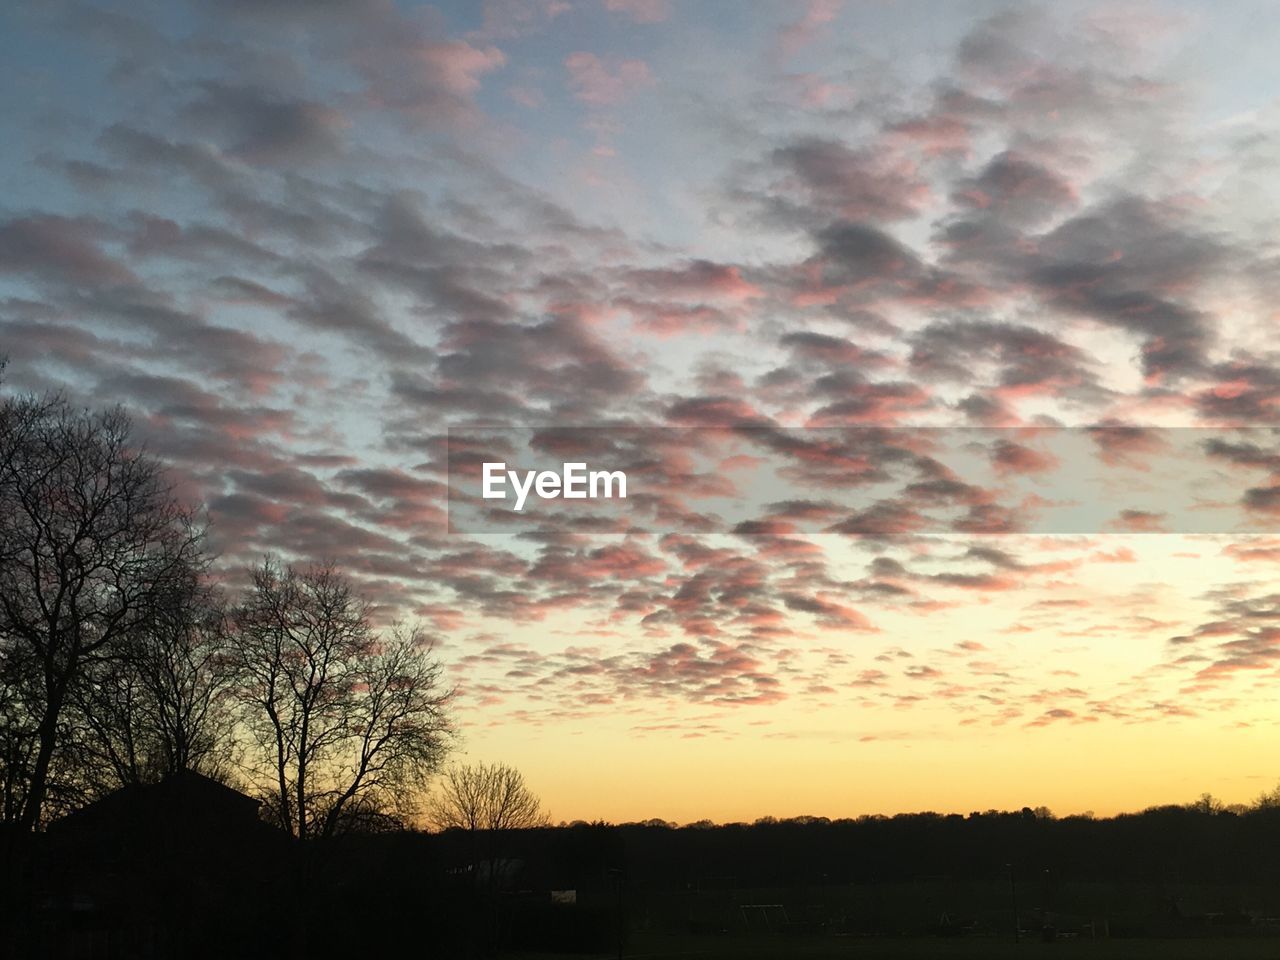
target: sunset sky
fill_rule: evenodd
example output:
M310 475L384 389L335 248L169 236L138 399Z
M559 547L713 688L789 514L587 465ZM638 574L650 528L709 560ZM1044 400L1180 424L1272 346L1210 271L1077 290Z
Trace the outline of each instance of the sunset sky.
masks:
M282 0L11 4L1 13L0 340L5 390L63 389L88 404L124 403L186 497L204 503L227 582L262 555L335 560L395 619L421 620L458 687L459 757L517 765L557 820L717 820L1047 806L1059 814L1130 810L1212 794L1242 803L1280 782L1276 697L1280 660L1280 434L1262 429L1280 421L1280 30L1272 2L1095 4L518 0L447 4ZM681 428L646 450L639 490L615 527L457 533L447 526L450 451L478 428ZM696 501L749 487L757 451L716 447L709 469L672 436L720 437L742 424L768 435L789 479L828 484L820 525L813 502L783 488L756 525L701 526ZM1070 533L1011 519L1071 499L1063 486L1119 463L1127 504ZM951 474L915 447L921 428L1000 428L1019 441L990 446L991 482ZM1203 498L1175 517L1161 493L1181 472L1154 428L1186 428L1204 457ZM842 427L892 428L914 451L904 461L881 439L835 458L814 438ZM870 472L907 462L916 482L890 497L841 486L853 462ZM1096 462L1046 448L1053 436L1096 440ZM1202 535L1193 518L1229 506L1239 517ZM860 533L820 532L856 514Z

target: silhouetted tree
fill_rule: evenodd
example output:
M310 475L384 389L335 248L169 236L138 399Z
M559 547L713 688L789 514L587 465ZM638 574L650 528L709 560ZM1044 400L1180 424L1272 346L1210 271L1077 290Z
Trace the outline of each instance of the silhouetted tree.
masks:
M551 821L536 795L528 788L521 773L514 767L501 763L457 764L448 769L428 804L428 820L440 831L454 828L466 831L473 866L485 868L476 878L483 880L491 895L498 889L505 843L511 831L548 826Z
M17 820L25 800L38 743L37 727L43 686L35 657L25 648L7 645L0 660L0 781L0 822L11 823Z
M474 832L525 829L548 825L549 818L536 795L528 788L519 770L504 763L457 764L447 770L429 804L429 820L438 829L458 828Z
M412 803L445 755L451 736L445 709L453 693L443 687L441 667L433 657L431 644L418 630L396 628L381 636L372 629L369 605L333 566L317 566L301 571L268 560L253 571L252 588L233 618L229 649L244 726L254 737L255 775L264 788L269 811L280 826L301 839L330 836L349 823L365 823Z
M1208 815L1213 815L1222 812L1225 808L1222 802L1217 799L1210 792L1206 792L1188 805L1188 809L1200 813Z
M0 643L1 671L17 681L6 690L26 705L32 741L10 755L20 766L6 768L5 781L14 780L6 805L23 831L40 824L56 765L72 689L96 662L113 657L117 645L151 623L159 601L200 559L201 533L190 512L176 501L167 483L161 462L136 448L128 418L119 408L101 413L76 408L61 396L7 398L0 402Z
M1268 790L1264 790L1254 801L1253 807L1258 810L1273 810L1280 809L1280 784Z
M82 768L110 778L106 788L132 783L156 782L178 771L191 770L225 781L230 777L234 744L231 713L226 699L231 675L227 669L225 618L220 595L205 581L199 570L189 569L157 603L153 617L117 645L113 657L94 662L72 689L72 720L80 735L76 738L85 757Z

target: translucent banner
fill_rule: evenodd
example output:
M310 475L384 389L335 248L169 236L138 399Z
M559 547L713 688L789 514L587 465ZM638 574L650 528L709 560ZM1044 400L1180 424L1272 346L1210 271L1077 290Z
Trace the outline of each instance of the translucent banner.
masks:
M453 533L631 533L840 534L853 535L1152 532L1214 534L1280 532L1280 428L1149 428L1111 425L1085 428L788 428L748 425L704 428L578 427L450 429L447 438L449 528Z

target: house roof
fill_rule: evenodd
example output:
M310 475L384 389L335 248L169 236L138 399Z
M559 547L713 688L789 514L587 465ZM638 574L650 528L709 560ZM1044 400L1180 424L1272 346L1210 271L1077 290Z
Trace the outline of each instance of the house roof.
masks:
M154 829L179 822L191 831L213 826L261 826L258 814L259 801L204 775L191 771L180 771L157 783L127 785L51 824L50 833L77 833L102 829L116 830L132 828Z

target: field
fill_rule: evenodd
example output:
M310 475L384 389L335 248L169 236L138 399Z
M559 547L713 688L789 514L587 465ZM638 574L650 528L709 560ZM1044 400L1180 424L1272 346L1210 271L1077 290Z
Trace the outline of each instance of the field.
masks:
M804 938L747 939L732 937L691 937L651 936L638 938L622 954L629 960L725 960L742 957L751 960L904 960L1280 960L1280 938L1242 938L1095 940L1045 943L1037 941L1014 942L989 938L929 939L862 939ZM618 956L617 952L593 954L512 954L510 960L608 960Z
M1270 885L1151 882L1055 882L1042 876L1017 888L1022 941L1013 943L1010 892L1007 881L956 881L940 878L900 883L661 892L631 897L627 910L632 924L623 955L630 960L746 958L750 960L1028 960L1280 960L1280 888ZM619 956L610 946L614 925L608 921L595 942L600 950L575 955L581 960ZM513 960L565 960L573 954L512 953ZM1040 928L1049 927L1061 936L1046 943ZM964 929L964 936L930 935ZM601 902L606 920L614 914Z

